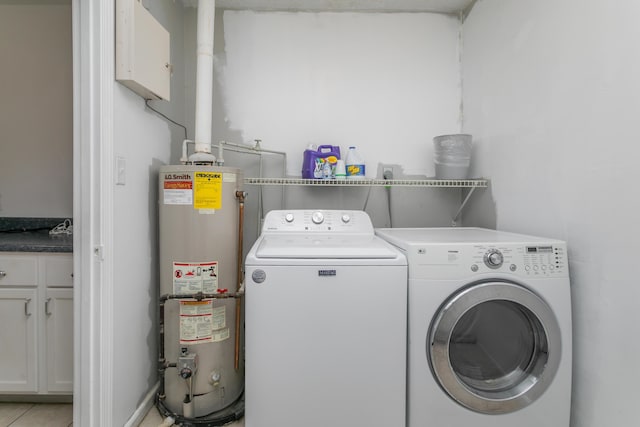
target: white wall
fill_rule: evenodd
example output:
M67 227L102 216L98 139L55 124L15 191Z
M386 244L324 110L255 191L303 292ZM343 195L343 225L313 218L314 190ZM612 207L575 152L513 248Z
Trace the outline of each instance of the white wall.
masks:
M0 149L0 216L13 217L72 217L73 193L72 82L71 4L36 5L0 4Z
M574 317L574 374L572 427L628 426L637 424L640 342L634 335L640 316L637 306L640 299L636 268L639 254L640 223L637 215L640 205L634 185L640 178L638 120L640 116L640 56L638 52L640 3L633 1L610 2L602 0L586 2L575 0L506 1L482 0L477 3L463 26L464 131L474 134L477 144L475 171L491 179L498 228L564 239L568 241ZM477 217L478 223L492 219Z
M259 13L227 10L224 14L224 36L226 60L222 67L223 99L228 127L240 132L244 141L261 138L265 144L287 152L289 159L287 166L288 175L300 176L303 151L308 143L340 145L344 156L349 145L356 145L367 163L367 176L374 177L378 162L402 164L406 173L434 175L430 152L431 136L460 131L459 104L460 97L458 44L459 20L451 16L422 13L408 14L307 13Z
M379 164L393 164L396 179L406 175L433 176L432 137L438 134L460 132L460 103L459 20L452 16L424 13L373 14L369 13L316 13L228 11L217 10L215 32L215 75L213 115L213 143L223 140L249 143L261 138L263 148L288 152L287 175L300 176L304 149L309 143L339 145L345 155L349 145L356 145L367 164L367 176L382 176ZM259 217L271 209L313 208L366 209L377 226L406 226L449 225L460 200L460 190L392 188L391 220L387 193L383 188L374 188L369 195L364 189L328 189L287 187L283 204L281 188L248 186L246 246L251 246L258 232ZM185 74L195 76L195 9L187 9L185 16ZM243 167L247 176L259 176L257 158L228 153L226 165ZM192 138L194 94L193 78L186 78L186 121ZM283 176L280 158L267 159L266 176ZM262 209L257 205L261 192L264 203Z
M157 381L157 317L159 288L158 269L158 222L157 218L158 182L158 170L160 166L170 163L171 147L183 139L182 130L170 124L146 108L143 99L122 85L114 82L114 155L123 157L126 162L126 185L114 185L114 256L113 289L114 301L113 326L115 341L112 350L114 357L113 400L113 425L124 425L146 394ZM182 121L184 108L184 78L182 60L183 9L181 5L170 0L150 2L150 11L171 34L171 60L175 67L171 83L171 102L152 102L153 106L178 121Z

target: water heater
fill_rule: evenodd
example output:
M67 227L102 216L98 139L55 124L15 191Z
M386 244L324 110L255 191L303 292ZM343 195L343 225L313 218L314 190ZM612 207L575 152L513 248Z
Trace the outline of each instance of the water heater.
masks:
M225 408L233 408L241 398L244 386L244 377L242 319L242 235L244 202L243 175L240 169L225 167L189 165L175 165L161 167L159 179L160 338L159 358L161 383L157 401L158 407L164 414L193 419L219 413L226 422L233 420L225 415Z

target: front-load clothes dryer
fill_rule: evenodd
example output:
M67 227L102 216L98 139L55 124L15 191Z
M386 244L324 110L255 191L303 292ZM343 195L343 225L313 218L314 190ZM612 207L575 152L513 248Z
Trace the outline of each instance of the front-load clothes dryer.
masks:
M406 229L376 229L377 234L401 249L407 257L409 265L408 324L408 366L407 427L568 427L570 418L572 359L572 336L571 305L566 247L565 242L478 228L446 228Z
M350 427L357 426L378 427L405 426L406 406L406 354L407 264L405 256L395 247L376 236L369 217L363 211L292 210L268 212L264 220L263 231L246 257L245 368L245 427Z

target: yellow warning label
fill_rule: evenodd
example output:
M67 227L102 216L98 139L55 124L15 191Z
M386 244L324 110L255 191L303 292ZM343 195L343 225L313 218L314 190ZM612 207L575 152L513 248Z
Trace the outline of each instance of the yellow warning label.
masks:
M194 209L222 209L222 173L212 172L196 172L194 178Z

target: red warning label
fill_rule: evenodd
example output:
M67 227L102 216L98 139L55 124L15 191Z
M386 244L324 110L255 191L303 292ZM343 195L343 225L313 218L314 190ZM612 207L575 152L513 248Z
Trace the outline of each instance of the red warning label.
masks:
M164 181L164 189L180 189L184 190L189 189L189 190L193 188L192 181L188 180L190 181Z

